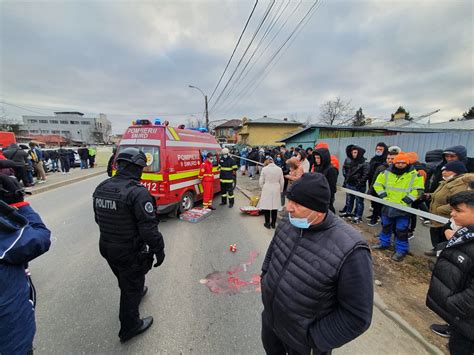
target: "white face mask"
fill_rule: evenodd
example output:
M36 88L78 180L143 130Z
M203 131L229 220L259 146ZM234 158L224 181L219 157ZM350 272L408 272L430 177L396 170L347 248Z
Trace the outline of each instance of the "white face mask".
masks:
M453 179L456 175L451 175L449 176L443 176L443 178L445 181L449 181Z

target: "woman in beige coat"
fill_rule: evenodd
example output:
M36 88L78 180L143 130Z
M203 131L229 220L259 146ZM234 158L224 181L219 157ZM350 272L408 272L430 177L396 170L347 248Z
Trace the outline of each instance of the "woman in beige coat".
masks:
M268 229L276 227L277 210L281 207L281 193L283 192L284 184L284 179L282 169L274 164L272 157L267 157L264 163L264 167L261 172L259 182L260 186L262 189L261 196L257 207L264 212L265 220L264 226ZM270 220L270 214L271 216L271 223Z
M301 161L296 157L292 157L285 162L289 166L290 170L289 174L285 175L284 178L288 179L290 184L297 180L304 174L304 170L302 166Z
M467 190L469 185L469 181L474 180L474 174L470 173L466 173L467 170L463 163L459 161L454 161L446 164L442 171L443 180L438 187L433 193L424 195L426 199L430 199L430 213L432 213L450 219L451 208L449 202L449 198L456 193ZM433 248L432 250L425 252L425 255L432 256L436 255L436 245L447 240L443 234L443 225L435 221L432 221L430 231L431 241Z

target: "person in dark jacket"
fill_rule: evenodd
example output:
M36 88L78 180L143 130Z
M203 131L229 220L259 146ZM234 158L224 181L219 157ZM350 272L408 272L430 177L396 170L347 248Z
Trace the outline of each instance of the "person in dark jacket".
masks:
M259 155L258 150L257 148L253 148L250 152L248 156L248 170L249 178L254 179L254 178L256 174L256 166L259 159Z
M305 151L306 151L306 155L307 155L306 159L308 160L309 164L309 170L310 172L313 171L314 163L314 152L312 148L311 147L307 147Z
M24 187L28 187L33 186L28 179L27 171L29 164L29 158L28 153L23 150L16 144L11 144L8 148L3 150L4 156L8 159L14 161L16 164L15 171L15 175L19 181L22 181Z
M307 173L289 187L287 194L288 201L287 208L289 215L280 222L266 254L262 268L261 290L264 309L262 313L262 343L267 354L330 354L332 350L350 342L367 330L371 323L373 307L373 273L370 251L366 242L359 232L328 210L331 193L326 178L320 173Z
M348 189L360 192L365 193L367 188L368 175L369 171L369 166L364 155L366 150L354 144L347 158L351 158L350 162L347 167L344 183L345 187ZM361 197L357 197L351 194L347 194L349 195L346 199L345 213L342 214L341 217L348 218L352 217L352 223L357 224L362 222L362 217L364 209L364 199ZM352 214L355 199L356 203L356 207L355 214Z
M346 153L346 157L343 164L342 169L342 173L344 178L343 187L347 187L345 185L345 180L347 176L349 170L350 164L351 164L353 159L351 154L352 148L354 145L351 144L346 147L345 151ZM346 207L350 196L351 195L346 193L346 202L342 210L339 210L340 213L345 214L346 212L352 215L352 210L350 211L346 211Z
M474 224L474 191L470 190L457 193L450 198L450 204L452 208L451 216L458 227L457 231L445 234L449 239L446 247L441 252L434 267L429 289L427 295L426 303L429 308L450 324L450 332L449 349L451 354L462 355L472 355L474 351Z
M434 149L436 150L431 150L426 153L425 156L425 161L427 169L427 175L425 183L425 190L427 193L430 187L433 175L438 165L442 163L443 161L443 150L441 149Z
M52 150L49 152L49 156L51 161L51 170L54 172L58 172L59 170L58 164L59 158L59 154L57 150Z
M459 160L465 164L468 173L474 172L474 158L467 158L467 150L465 146L459 145L457 146L449 147L443 150L443 159L441 163L437 165L430 180L430 184L429 188L427 192L430 193L434 192L437 188L442 180L442 169L446 164L447 162Z
M335 214L334 204L335 198L335 194L337 191L337 180L339 172L331 163L331 159L329 150L325 148L319 148L314 151L314 171L322 174L326 177L331 193L329 208Z
M156 202L154 198L144 186L140 184L140 178L147 159L143 152L135 148L126 148L117 155L117 174L98 185L93 194L93 205L96 222L99 226L100 232L99 248L101 255L105 258L118 281L121 292L119 317L121 324L119 335L121 342L125 342L133 337L146 331L153 324L153 316L146 317L140 320L139 309L139 304L148 290L145 286L145 275L153 266L158 267L163 263L165 257L163 237L158 230L158 218L156 212ZM152 265L155 257L157 262Z
M58 153L60 161L61 168L62 174L70 173L69 172L70 168L70 164L69 153L67 149L66 149L62 146L59 147Z
M80 168L83 169L88 169L89 152L87 147L84 145L77 150L80 160Z
M375 148L375 154L369 162L369 170L368 177L369 189L374 177L375 172L378 167L386 162L386 158L388 154L388 146L382 142L378 142ZM379 209L381 208L377 202L371 201L371 206L373 210L377 208ZM370 217L366 217L373 221L373 213Z
M14 178L0 174L0 308L0 353L5 355L12 354L30 354L33 350L33 341L36 329L35 320L35 293L32 288L32 284L28 266L28 262L47 252L50 246L50 232L46 227L39 216L28 203L23 200L23 191Z

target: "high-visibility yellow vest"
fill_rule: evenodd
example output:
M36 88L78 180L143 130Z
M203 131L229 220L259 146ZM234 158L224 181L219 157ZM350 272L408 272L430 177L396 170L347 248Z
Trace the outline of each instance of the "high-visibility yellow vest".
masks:
M420 196L424 189L423 179L413 167L412 169L401 175L395 174L388 169L378 175L373 187L379 197L391 202L397 203L403 205L408 206Z

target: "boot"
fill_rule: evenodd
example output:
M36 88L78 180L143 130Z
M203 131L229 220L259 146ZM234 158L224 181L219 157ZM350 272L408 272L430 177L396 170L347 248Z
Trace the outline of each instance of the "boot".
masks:
M224 200L223 199L219 205L222 205L220 206L225 205L228 203Z
M404 259L405 255L405 254L397 252L395 253L394 253L391 259L397 262L400 262Z

